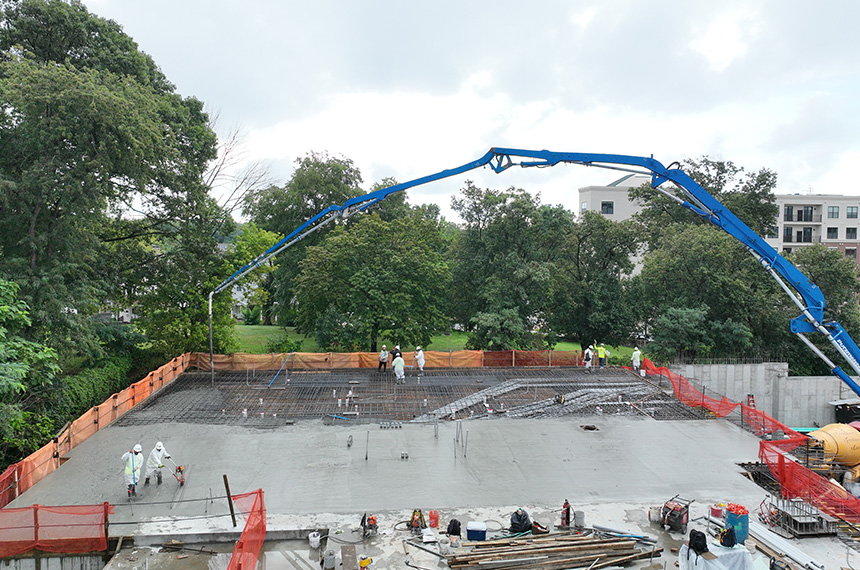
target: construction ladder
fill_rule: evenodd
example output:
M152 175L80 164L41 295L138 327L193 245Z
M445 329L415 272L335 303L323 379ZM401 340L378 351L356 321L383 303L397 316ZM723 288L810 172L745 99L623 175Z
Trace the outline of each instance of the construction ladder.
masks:
M753 394L748 394L747 397L747 403L748 407L752 409L756 409L755 398Z

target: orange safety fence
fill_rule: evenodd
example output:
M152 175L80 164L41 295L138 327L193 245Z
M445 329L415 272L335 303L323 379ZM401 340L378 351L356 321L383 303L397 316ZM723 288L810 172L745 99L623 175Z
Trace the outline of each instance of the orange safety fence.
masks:
M725 417L739 407L743 420L758 437L782 431L786 437L782 439L759 441L759 460L767 464L771 473L780 484L783 498L799 498L817 507L824 513L855 523L860 523L860 499L839 485L801 464L788 453L807 442L808 438L802 434L793 430L762 411L742 403L732 402L724 397L718 400L704 395L685 378L662 367L656 367L649 359L645 359L642 366L649 374L668 377L679 400L691 407L701 407L719 417Z
M0 476L0 509L6 506L17 497L60 466L65 454L147 398L153 393L179 376L188 368L192 361L191 354L187 353L172 360L149 374L141 380L109 398L101 404L90 409L74 421L49 443L19 462L8 467Z
M237 353L226 355L213 355L214 371L277 370L282 368L290 370L348 369L353 368L377 368L379 363L377 352L331 353L307 353L295 352L262 354ZM582 365L582 351L522 351L518 350L496 351L461 350L459 351L424 351L425 361L424 369L441 368L462 368L532 366L575 366ZM190 366L202 370L210 370L209 353L192 353ZM407 367L417 366L414 361L415 353L411 351L401 353Z
M239 539L236 544L227 570L254 570L266 535L266 515L262 488L256 491L240 495L233 495L232 499L237 509L245 515L246 522Z
M109 514L113 514L113 507L106 502L100 505L66 506L52 507L35 505L25 508L0 509L0 558L18 555L36 549L47 552L76 553L103 551L107 550L107 539L106 522Z

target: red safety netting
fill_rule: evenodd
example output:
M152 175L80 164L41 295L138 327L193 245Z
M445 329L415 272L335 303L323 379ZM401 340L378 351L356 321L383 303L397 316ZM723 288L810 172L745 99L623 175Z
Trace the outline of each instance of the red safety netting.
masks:
M106 522L109 514L113 514L113 507L106 502L100 505L69 506L55 507L35 505L26 508L0 509L0 558L17 555L36 549L48 552L77 553L103 551L107 549Z
M672 384L675 394L679 401L690 407L702 407L719 417L725 417L735 410L740 404L731 401L724 397L719 400L707 396L692 385L686 378L663 367L656 367L647 357L643 362L642 366L648 374L662 376L668 378Z
M860 524L860 499L835 483L797 462L789 453L806 442L808 438L786 426L762 411L741 403L734 403L724 397L719 400L705 396L683 377L662 367L658 368L646 358L642 367L650 374L668 377L679 400L691 407L703 407L717 416L724 417L739 407L743 419L756 435L761 436L781 431L787 438L760 442L759 453L760 461L767 464L774 478L780 483L783 496L787 498L799 498L817 507L826 514Z
M227 570L254 570L266 535L266 516L262 488L256 491L240 495L233 495L232 498L235 505L246 517L246 523L241 535L235 547Z

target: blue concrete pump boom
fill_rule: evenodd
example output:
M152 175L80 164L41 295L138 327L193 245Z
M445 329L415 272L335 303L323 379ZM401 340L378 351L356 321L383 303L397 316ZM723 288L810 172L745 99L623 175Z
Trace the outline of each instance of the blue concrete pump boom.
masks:
M209 296L210 328L210 364L214 374L211 327L212 295L227 287L264 262L325 224L339 217L345 217L364 210L394 193L416 186L457 175L486 165L498 174L513 166L527 167L548 167L563 163L576 164L650 175L652 187L691 211L720 228L740 242L776 280L802 312L790 322L791 330L830 367L831 371L860 396L860 386L806 337L806 333L821 332L860 376L860 349L839 323L824 317L825 299L819 288L756 233L679 168L667 168L652 158L621 155L523 150L504 148L492 148L478 159L453 169L443 171L376 191L348 200L339 206L333 205L316 215L219 285Z

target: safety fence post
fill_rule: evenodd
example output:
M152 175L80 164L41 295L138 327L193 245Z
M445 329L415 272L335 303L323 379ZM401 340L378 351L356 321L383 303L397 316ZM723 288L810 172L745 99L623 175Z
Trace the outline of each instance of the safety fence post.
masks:
M552 365L552 350L548 350L547 352L548 352L549 367L553 366Z
M485 352L483 349L481 352L481 367L483 367L485 366L484 361L484 356Z
M453 366L453 350L449 350L449 368L452 368Z
M33 505L33 540L35 545L39 545L39 505Z
M512 350L512 367L514 367L516 366L515 361L516 350Z

